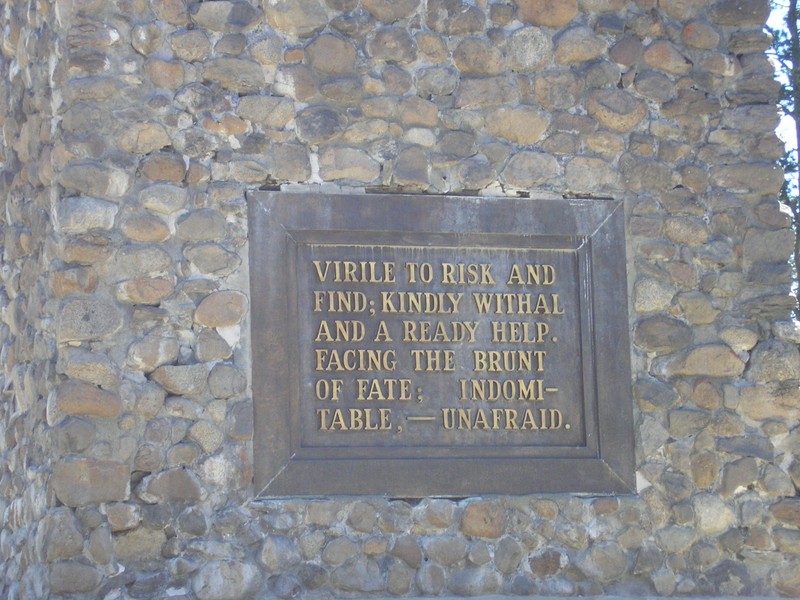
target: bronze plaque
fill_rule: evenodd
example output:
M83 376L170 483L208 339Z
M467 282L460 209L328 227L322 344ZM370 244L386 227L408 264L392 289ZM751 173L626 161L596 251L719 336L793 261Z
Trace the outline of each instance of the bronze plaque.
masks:
M630 492L633 486L633 443L623 206L619 202L603 199L546 200L502 198L382 195L336 195L259 192L250 197L250 255L255 422L254 445L257 492L267 496L311 496L379 494L395 497L451 496L563 492L606 493Z

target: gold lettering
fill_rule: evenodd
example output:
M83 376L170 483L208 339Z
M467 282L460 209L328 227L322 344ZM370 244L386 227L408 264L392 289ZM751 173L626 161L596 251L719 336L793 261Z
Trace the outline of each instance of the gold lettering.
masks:
M314 312L364 312L367 308L367 297L363 292L353 291L314 291Z
M394 350L351 349L341 351L332 349L314 348L315 358L315 371L394 371L396 367L396 356Z
M512 321L508 322L504 321L491 321L492 338L492 342L497 343L517 343L524 344L543 343L549 333L550 329L549 325L545 322Z
M364 324L360 321L346 321L334 320L335 336L332 335L330 326L324 319L320 324L317 335L315 339L316 342L358 342L363 341L365 334L365 329Z
M417 314L457 314L459 310L459 303L463 297L463 293L428 292L409 292L381 291L381 312L386 313Z
M505 293L501 292L495 293L473 292L472 296L479 314L535 315L544 314L560 315L564 313L559 304L558 294L538 294L534 295L530 293Z
M474 343L478 325L478 321L453 321L449 322L413 321L403 321L403 342L441 343L460 343L465 342Z
M411 379L401 379L385 378L383 379L356 379L357 395L357 400L362 401L391 401L396 400L403 401L407 401L411 399Z
M389 343L393 341L389 333L385 321L381 320L378 325L377 330L375 337L373 341L376 342L385 342Z
M533 370L535 362L535 370L539 372L544 371L543 364L543 360L546 354L546 351L520 350L507 350L497 351L473 350L473 363L475 372L494 372L527 371Z
M317 409L316 413L320 420L319 431L390 431L392 426L390 421L391 409L386 408L376 409L368 408L364 409L356 408L348 409Z
M311 262L314 267L319 281L325 283L332 267L333 271L332 282L343 283L362 283L369 284L396 283L394 271L396 265L392 262L362 261L358 262L352 261L323 261L315 260Z
M513 264L507 281L507 285L550 285L554 284L556 277L556 269L551 265L529 264L525 266L525 276L523 276L519 265Z
M461 394L460 401L465 402L471 401L494 402L499 400L510 401L543 401L544 393L543 380L539 379L512 379L500 381L491 379L459 379L459 386Z
M455 355L455 351L451 350L423 350L415 349L410 351L413 361L413 367L414 371L441 372L454 371Z

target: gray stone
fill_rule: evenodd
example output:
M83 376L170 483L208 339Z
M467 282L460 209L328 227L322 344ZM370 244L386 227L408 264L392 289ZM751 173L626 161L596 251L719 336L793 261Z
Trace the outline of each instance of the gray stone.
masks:
M426 23L431 30L446 35L460 35L479 31L483 29L485 19L485 15L478 7L459 0L429 0L427 4Z
M89 594L96 591L102 579L102 574L95 567L76 561L64 561L55 563L50 569L50 584L49 589L51 594Z
M153 331L143 338L131 344L128 350L128 363L133 367L146 373L150 373L160 366L171 363L177 360L179 352L179 343L174 334L157 331Z
M263 14L259 9L253 7L250 3L243 1L215 0L192 5L190 12L191 18L194 23L202 28L227 33L244 31L256 26Z
M219 244L212 242L207 242L189 246L184 249L184 255L200 273L220 277L224 277L235 271L241 265L241 260L237 254L229 251Z
M59 202L57 216L61 230L65 233L85 233L92 230L109 230L113 228L116 215L119 209L115 203L85 196L65 198Z
M570 190L577 193L600 193L620 190L623 186L619 175L607 161L598 158L582 157L578 156L569 161L566 166L565 173L567 185Z
M652 71L644 71L636 75L635 84L635 88L638 93L646 97L659 102L664 102L671 99L676 96L677 92L672 82L666 75Z
M508 39L506 53L508 65L511 70L521 73L532 73L537 72L548 64L552 60L553 47L551 37L543 30L536 27L522 27L511 34Z
M486 595L499 591L500 587L500 578L499 574L490 569L473 567L458 570L453 574L448 586L454 593L460 596L473 596Z
M112 362L107 355L91 352L81 348L65 347L58 352L58 370L70 378L85 381L103 387L114 387L120 383L120 375L118 369Z
M714 22L720 25L730 26L753 25L760 27L764 25L770 13L770 3L766 0L723 0L714 4L711 10L711 16Z
M440 595L445 585L445 572L440 566L433 563L424 563L417 571L415 580L417 586L422 593L429 596Z
M335 180L345 180L366 183L370 183L379 177L381 170L379 163L372 158L363 150L356 148L327 146L320 152L320 174L326 181Z
M332 540L326 544L322 552L321 557L324 562L333 566L338 566L343 564L358 554L359 550L358 546L352 541L345 537L339 537Z
M456 93L456 108L485 108L512 105L516 104L519 98L519 88L506 76L493 76L495 77L462 78Z
M588 27L577 26L567 30L557 38L555 49L555 62L562 65L590 61L604 54L606 50L606 45L602 38L598 36Z
M225 238L228 232L227 223L223 214L216 210L212 209L197 209L189 212L179 218L176 224L176 233L178 238L191 242L210 241Z
M724 466L721 486L719 491L726 496L731 496L737 492L744 491L758 479L758 466L754 458L748 457L727 464Z
M570 108L578 104L586 88L585 81L572 72L562 71L546 71L536 76L534 83L534 92L536 100L547 110L564 109Z
M671 406L678 400L678 394L674 388L649 376L644 376L637 379L634 384L633 391L634 397L639 403L643 401L661 408L666 408Z
M707 344L685 350L678 354L671 355L655 361L653 367L653 372L668 378L678 376L739 377L743 372L746 364L725 344Z
M200 395L206 388L206 382L208 374L207 367L203 364L197 364L193 365L168 365L160 366L153 371L153 379L171 393L190 397Z
M394 556L400 559L412 568L417 569L422 562L422 552L417 542L413 536L409 535L401 535L395 540L390 552Z
M195 347L196 357L199 362L214 362L229 359L232 355L232 349L226 340L219 335L216 331L208 329L204 329L198 333Z
M67 190L93 197L120 198L126 194L131 184L131 178L128 172L118 167L114 167L91 161L77 161L68 164L61 172L58 182Z
M241 98L236 112L242 118L272 129L282 129L295 117L294 105L289 99L275 96L255 95L250 95Z
M523 557L524 553L524 548L517 540L511 537L503 537L497 545L495 552L495 564L498 570L507 575L515 572Z
M205 498L206 493L196 476L188 470L179 467L165 471L146 477L136 489L136 495L143 501L149 504L154 504L158 503L179 505L195 503Z
M658 531L656 536L659 546L665 551L671 553L680 553L689 549L695 541L697 537L696 531L690 527L683 527L675 525L671 525Z
M186 189L170 184L154 184L144 189L140 194L140 202L146 208L154 212L165 214L170 214L181 210L186 204L188 200L188 195Z
M662 315L658 315L639 321L634 328L634 343L649 352L664 353L673 352L684 348L692 341L692 330L686 323L674 318Z
M44 547L44 555L48 563L71 558L80 554L83 548L83 537L78 528L78 523L71 510L65 507L61 507L48 514L43 521L39 532L43 538L41 542Z
M346 117L337 111L333 109L325 107L313 107L301 111L297 116L297 124L298 134L302 140L312 144L316 144L320 142L328 140L333 137L344 129L347 123Z
M253 597L259 588L261 579L260 571L255 565L237 560L211 560L194 574L191 580L192 591L199 600L242 600Z
M57 338L58 342L83 341L107 338L117 332L123 326L123 317L116 305L98 298L77 298L64 301L57 317Z
M501 173L501 180L510 186L521 189L530 189L542 185L555 184L560 171L558 163L552 155L533 151L523 151L513 155Z
M402 19L409 17L414 14L420 4L420 0L363 0L361 3L368 12L379 21L389 24Z
M415 70L415 78L417 93L421 96L425 98L432 96L444 96L452 94L458 83L459 77L457 72L453 68L438 65Z
M319 35L304 49L309 64L316 70L328 74L342 74L355 72L356 50L350 42L333 35Z
M129 494L129 484L130 472L128 466L118 462L85 458L68 458L60 460L54 467L51 483L57 497L63 504L72 507L111 501L126 500Z
M297 35L301 37L307 37L325 27L328 22L327 10L322 0L277 0L265 6L266 16L270 25L281 32Z
M368 44L368 50L370 57L377 60L400 64L406 64L415 61L417 57L417 48L415 40L411 36L406 29L398 27L387 27L379 30Z
M301 562L302 558L296 544L288 537L280 535L270 535L265 539L260 552L259 557L260 562L265 566L268 571L280 573L285 572L290 570Z
M228 57L213 59L204 63L203 70L203 78L216 82L226 89L243 94L251 93L260 91L266 87L266 82L262 66L257 62L245 59Z
M466 555L468 550L466 541L463 537L450 535L443 535L430 538L423 540L423 546L426 554L429 559L444 567L449 567L463 560Z
M375 561L362 557L358 557L351 560L333 570L331 577L332 584L345 592L374 593L385 588L385 574L382 574L379 564Z
M760 343L753 349L745 376L752 381L765 383L800 379L800 356L796 345L785 341L772 339Z
M644 101L623 90L613 89L603 89L590 92L586 102L587 113L593 117L603 126L613 131L626 132L635 128L647 115L647 107Z
M750 456L767 461L773 460L775 454L775 450L771 441L766 438L749 435L748 436L728 437L722 437L717 439L716 447L720 451L743 456Z
M587 576L603 582L610 582L620 577L625 571L627 567L627 560L625 554L619 544L613 541L594 543L588 550L580 554L576 560L577 567Z
M211 393L217 398L227 399L242 393L246 389L247 381L245 375L241 370L229 364L219 363L214 366L209 374L208 383Z
M692 501L696 517L697 530L700 535L705 536L716 536L728 530L735 522L735 516L733 510L722 500L718 496L708 493L702 493L695 496Z
M711 419L710 415L702 411L687 409L676 409L669 412L669 431L671 436L677 439L690 436L695 435L707 427Z
M502 73L505 68L503 54L487 40L479 37L467 37L462 40L453 52L453 60L460 73L464 75L496 75Z

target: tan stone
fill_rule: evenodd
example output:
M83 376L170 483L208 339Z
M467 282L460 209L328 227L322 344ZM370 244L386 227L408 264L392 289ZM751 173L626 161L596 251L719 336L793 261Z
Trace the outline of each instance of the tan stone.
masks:
M438 107L434 103L415 96L410 96L402 99L399 105L399 114L401 122L405 125L415 125L429 127L435 127L439 124Z
M442 63L448 58L448 52L446 44L442 36L432 32L421 31L416 33L415 38L419 51L423 53L428 60L432 63Z
M378 20L384 23L391 23L410 16L414 13L420 4L420 0L362 0L361 4L368 12Z
M619 175L607 161L597 158L583 157L579 156L570 160L565 169L565 174L568 188L572 191L578 193L615 191L622 189L622 183Z
M210 294L201 301L195 312L194 319L199 324L211 328L232 326L238 324L247 315L248 301L246 296L240 292L231 290L225 290Z
M163 503L180 505L195 503L202 500L206 497L206 493L196 476L191 472L181 468L174 468L146 477L138 487L135 494L148 504Z
M58 314L56 324L57 340L61 342L74 341L81 341L106 338L115 333L122 327L122 314L115 304L99 298L75 298L64 302Z
M107 418L113 418L119 415L121 410L121 403L119 398L116 394L101 389L93 385L78 381L67 381L59 385L56 394L56 403L59 409L66 414Z
M157 123L137 123L125 129L119 139L120 148L130 153L141 155L147 154L161 149L171 143L169 135L163 126Z
M348 41L333 35L327 34L316 37L305 49L306 59L312 68L327 74L342 74L355 72L356 51L353 45Z
M497 539L503 534L505 527L503 506L497 502L484 501L480 502L473 502L467 505L461 517L461 531L466 535L470 536Z
M327 181L332 180L349 180L367 183L374 181L380 174L380 165L363 150L355 148L326 146L321 152L319 160L321 176Z
M177 58L189 62L200 61L207 57L210 51L210 42L208 37L204 31L200 30L188 30L174 33L170 38L170 45Z
M291 34L295 34L301 37L307 37L325 27L328 23L327 10L325 4L322 0L276 0L265 5L267 19L270 25L279 31Z
M155 560L161 558L162 547L166 541L166 535L162 529L148 529L144 527L139 527L133 530L113 536L114 546L114 553L117 560L127 562L147 560Z
M53 469L51 484L57 498L64 504L71 507L76 507L90 504L126 500L129 494L129 486L130 472L128 466L122 463L91 458L66 458L57 462Z
M676 356L667 358L663 363L654 368L662 372L666 377L685 376L730 377L740 377L744 371L745 363L725 344L707 344L690 349Z
M460 73L468 75L494 75L504 72L504 57L498 49L483 38L469 37L461 41L453 53L453 60Z
M577 0L516 0L517 8L517 18L524 23L529 23L542 26L551 27L562 27L568 24L578 14L578 4Z
M186 165L181 157L170 153L159 153L150 155L143 160L141 166L142 173L148 178L153 181L158 181L174 183L182 182L186 172Z
M166 365L156 368L153 374L153 380L160 384L164 389L173 394L191 397L199 395L206 389L206 385L208 373L206 366L202 364L195 364L193 365Z
M644 55L645 60L651 68L675 75L682 75L688 73L692 68L692 64L678 49L675 45L667 41L662 40L653 43L645 50Z
M88 351L82 348L66 347L59 350L57 369L70 378L79 380L103 387L114 387L120 384L120 377L119 370L107 355Z
M556 42L555 53L556 63L563 65L590 61L603 55L606 50L606 43L588 27L572 27L559 36Z
M186 0L159 0L159 2L153 4L153 9L159 19L173 25L180 26L185 26L189 24L189 19L186 7Z
M163 220L154 215L143 213L133 216L122 223L121 228L122 233L132 240L137 242L152 243L161 242L167 240L170 235L169 227Z
M168 61L157 59L150 59L145 62L144 69L145 74L156 87L170 89L179 89L184 83L184 69L182 63L175 61Z
M697 487L701 489L710 489L716 481L721 468L718 458L713 453L702 453L691 458L691 467L692 477Z
M549 122L548 116L543 112L531 107L518 107L516 108L501 108L490 113L487 117L487 129L491 135L503 138L522 146L531 145L539 141L547 129Z
M119 300L126 303L135 304L150 304L155 305L159 303L173 292L175 287L174 280L170 277L144 277L125 281L118 284L116 290L116 295Z
M51 274L51 288L56 296L63 298L73 293L91 293L96 289L98 280L95 269L91 267L74 267L55 272Z
M694 48L712 50L718 47L720 39L720 35L716 29L709 25L701 21L687 23L682 32L682 39L686 45Z
M586 102L587 112L603 126L613 131L620 132L626 132L632 130L644 119L648 112L646 103L626 91L614 89L593 90L589 95Z
M259 63L247 59L226 57L213 59L204 63L203 77L218 83L225 88L243 94L253 93L263 90L266 86L266 82L263 69Z

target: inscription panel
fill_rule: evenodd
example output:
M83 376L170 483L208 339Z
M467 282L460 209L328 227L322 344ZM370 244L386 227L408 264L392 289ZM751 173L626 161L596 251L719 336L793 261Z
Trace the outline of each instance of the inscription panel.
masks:
M603 493L629 491L632 485L632 433L622 206L611 200L544 201L508 199L402 196L337 196L258 193L251 198L251 270L254 371L256 487L264 496L370 494L412 496L571 491Z

